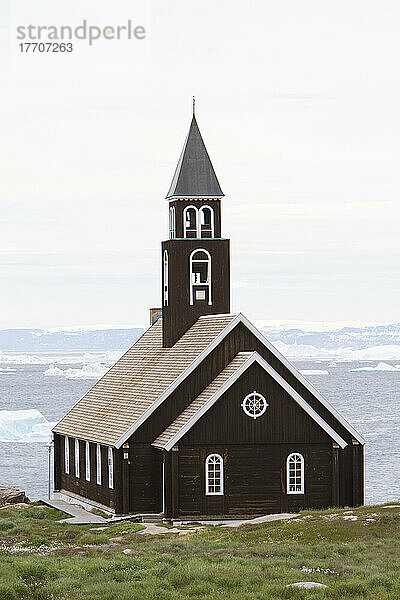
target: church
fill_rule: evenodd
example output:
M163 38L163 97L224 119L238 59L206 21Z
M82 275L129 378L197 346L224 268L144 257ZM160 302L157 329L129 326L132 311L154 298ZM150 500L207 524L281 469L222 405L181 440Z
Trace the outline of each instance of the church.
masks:
M224 196L193 113L193 117L167 196L169 215L169 240L162 242L162 308L151 310L151 325L139 339L54 427L54 477L55 497L99 508L111 514L153 515L160 517L192 520L248 518L271 513L361 505L364 498L364 439L288 360L282 355L244 315L230 313L230 241L221 235L221 201Z

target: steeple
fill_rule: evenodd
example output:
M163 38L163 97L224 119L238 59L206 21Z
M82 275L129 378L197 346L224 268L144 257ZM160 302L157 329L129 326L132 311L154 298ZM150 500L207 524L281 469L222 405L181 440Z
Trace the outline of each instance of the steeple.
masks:
M193 115L189 131L167 197L169 204L169 229L170 239L162 243L162 304L163 326L163 347L171 347L195 323L200 316L225 313L230 312L230 273L229 240L221 238L221 199L223 195L197 124L193 106Z
M169 200L173 198L200 197L203 198L220 198L224 196L220 186L199 129L196 119L193 106L193 115L191 123L175 172L170 188L166 197Z

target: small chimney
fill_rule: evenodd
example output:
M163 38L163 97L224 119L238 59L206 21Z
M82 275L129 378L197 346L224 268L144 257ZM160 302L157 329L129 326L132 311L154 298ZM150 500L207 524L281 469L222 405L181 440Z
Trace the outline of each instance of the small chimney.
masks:
M150 326L154 324L158 319L162 317L162 309L160 308L150 308Z

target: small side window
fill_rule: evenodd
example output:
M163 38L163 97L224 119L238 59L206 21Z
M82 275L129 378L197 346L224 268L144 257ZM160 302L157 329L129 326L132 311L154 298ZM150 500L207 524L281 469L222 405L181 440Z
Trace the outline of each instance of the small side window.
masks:
M90 445L88 441L86 441L85 444L85 460L86 480L90 482L91 477L90 452Z
M75 439L75 475L78 479L80 476L80 447L79 440L77 439Z
M176 236L176 230L175 232L176 227L175 222L176 224L175 212L175 208L173 205L169 210L169 233L170 239L174 239Z
M69 437L65 435L64 444L64 449L65 469L65 473L68 474L70 473L70 463L69 444Z
M164 306L168 306L169 300L169 291L168 286L169 280L168 282L169 275L168 254L167 250L164 250L163 261L163 294Z
M101 447L100 444L96 444L96 480L98 485L101 485L102 481L102 476L101 472L102 468L101 451Z
M109 446L108 451L108 485L110 489L114 489L113 469L113 448Z

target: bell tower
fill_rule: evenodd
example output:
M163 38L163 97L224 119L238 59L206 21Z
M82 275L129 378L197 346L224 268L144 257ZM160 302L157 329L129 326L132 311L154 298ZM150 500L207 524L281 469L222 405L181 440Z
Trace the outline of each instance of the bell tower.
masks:
M171 347L202 315L230 313L230 271L229 240L221 237L221 199L224 195L221 189L203 140L196 120L193 105L193 118L166 198L169 204L169 240L162 243L162 304L163 326L163 347Z

